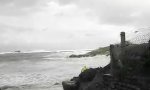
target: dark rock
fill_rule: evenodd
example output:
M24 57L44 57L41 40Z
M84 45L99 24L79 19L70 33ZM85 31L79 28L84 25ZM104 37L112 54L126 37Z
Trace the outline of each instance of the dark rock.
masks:
M78 88L77 83L76 85L76 81L64 81L62 82L63 88L65 90L77 90Z
M83 72L79 75L79 78L81 82L88 82L93 80L97 72L97 70L95 69L89 68L91 69L88 69Z
M79 90L103 90L104 86L103 81L103 72L101 68L97 70L96 68L97 71L92 81L88 82L89 83L85 82L81 82L81 84Z
M56 82L54 85L59 85L61 84Z
M19 87L13 86L2 86L4 87L0 87L0 90L9 90L7 89L15 90L19 90Z

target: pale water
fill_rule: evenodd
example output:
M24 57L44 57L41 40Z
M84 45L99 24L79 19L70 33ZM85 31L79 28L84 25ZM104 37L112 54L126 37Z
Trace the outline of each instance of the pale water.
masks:
M62 81L71 79L72 77L77 76L78 76L81 71L82 67L85 65L88 67L102 67L108 64L110 60L109 57L105 56L106 55L100 56L91 57L81 58L68 58L68 56L75 52L35 52L33 53L14 53L0 54L0 87L3 87L3 90L63 90L61 83Z

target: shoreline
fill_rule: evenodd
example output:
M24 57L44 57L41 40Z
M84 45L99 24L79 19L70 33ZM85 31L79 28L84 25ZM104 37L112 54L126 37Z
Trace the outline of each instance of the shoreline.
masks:
M73 54L68 57L71 58L77 58L88 57L92 57L98 55L104 55L109 56L110 54L109 50L109 46L105 46L107 47L101 47L97 49L91 51L84 54Z

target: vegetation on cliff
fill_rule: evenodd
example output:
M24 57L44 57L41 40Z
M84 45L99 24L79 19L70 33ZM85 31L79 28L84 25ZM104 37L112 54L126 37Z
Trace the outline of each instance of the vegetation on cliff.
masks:
M98 55L109 55L109 46L105 47L101 47L97 49L91 51L85 54L81 54L77 55L73 54L68 57L73 58L77 58L86 57L90 57Z

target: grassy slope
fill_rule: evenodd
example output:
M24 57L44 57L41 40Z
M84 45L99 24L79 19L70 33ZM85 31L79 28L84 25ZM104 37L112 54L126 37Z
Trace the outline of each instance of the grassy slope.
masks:
M77 58L86 57L90 57L98 55L109 55L109 46L105 47L101 47L95 50L92 50L92 51L85 54L75 55L73 54L68 57L73 58Z

